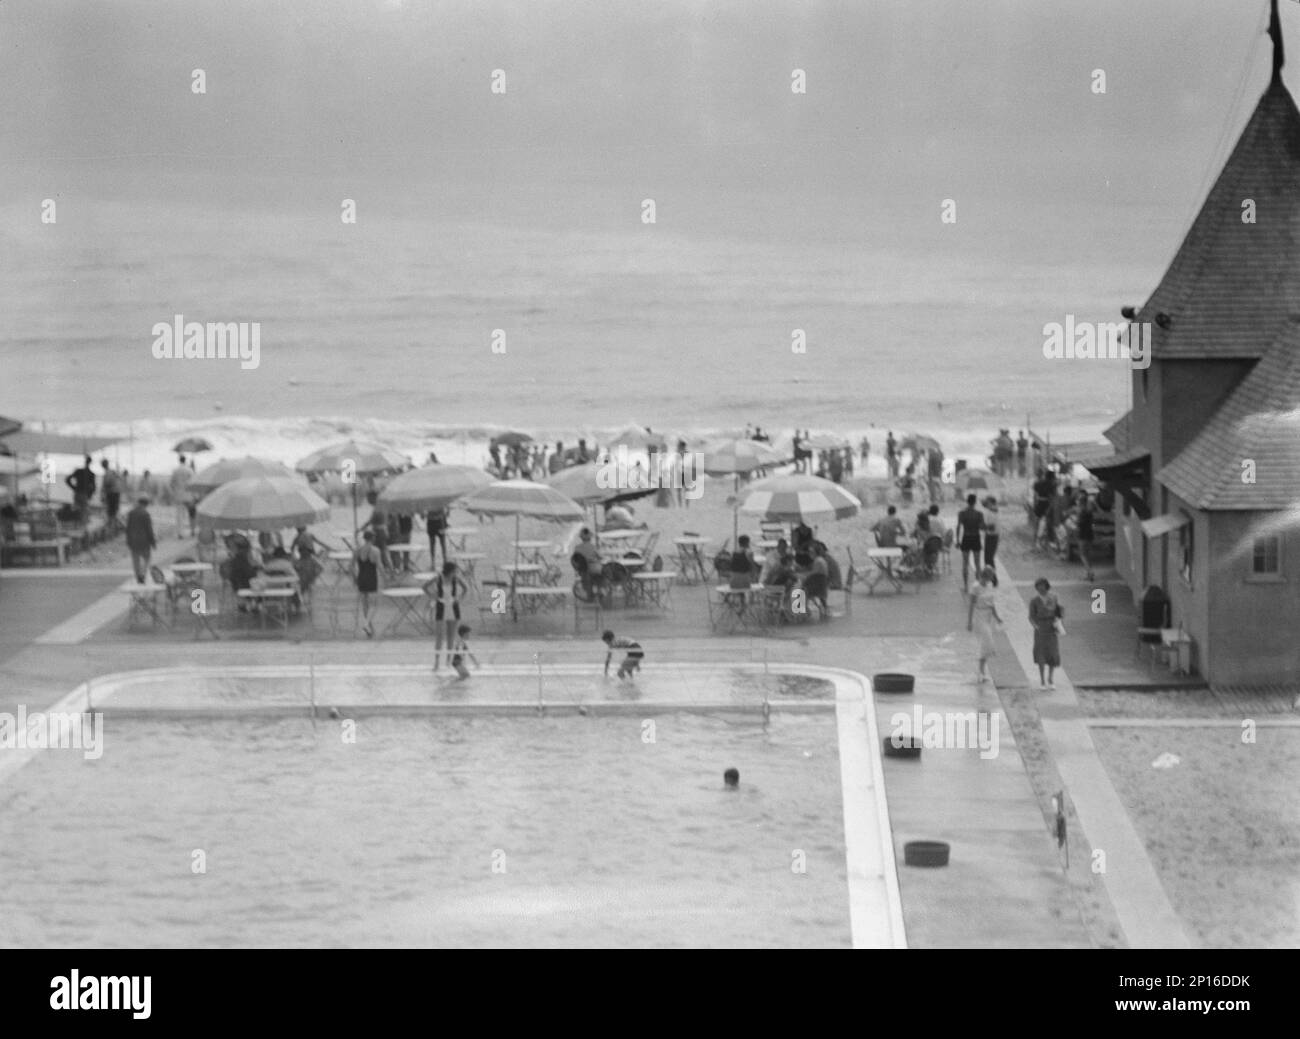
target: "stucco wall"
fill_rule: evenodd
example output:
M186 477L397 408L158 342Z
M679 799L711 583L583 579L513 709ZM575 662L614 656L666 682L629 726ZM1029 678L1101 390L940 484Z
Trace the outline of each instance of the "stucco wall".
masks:
M1292 516L1288 530L1284 513L1222 512L1211 514L1209 571L1208 624L1215 634L1207 658L1207 676L1213 684L1289 684L1300 680L1300 527ZM1253 542L1257 532L1282 532L1282 581L1263 581L1251 578Z

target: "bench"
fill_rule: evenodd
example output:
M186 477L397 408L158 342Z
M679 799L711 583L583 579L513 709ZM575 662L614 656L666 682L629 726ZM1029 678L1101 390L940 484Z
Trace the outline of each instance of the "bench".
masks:
M17 538L4 541L0 548L0 565L6 565L21 556L32 556L34 566L38 565L47 553L52 554L57 567L66 563L70 539L59 536L54 538L32 539Z

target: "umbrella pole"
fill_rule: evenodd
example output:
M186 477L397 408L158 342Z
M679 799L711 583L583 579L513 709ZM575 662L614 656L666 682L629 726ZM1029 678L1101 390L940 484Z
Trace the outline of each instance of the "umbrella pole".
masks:
M517 610L515 594L515 586L518 579L519 549L518 543L520 539L520 514L516 512L516 521L514 562L516 569L512 571L511 590L511 604L512 620L517 621Z
M354 479L351 485L352 508L354 523L354 533L353 546L355 547L358 540L358 508L356 488L356 483Z
M738 473L733 476L734 481L733 498L733 537L732 542L734 550L738 545Z

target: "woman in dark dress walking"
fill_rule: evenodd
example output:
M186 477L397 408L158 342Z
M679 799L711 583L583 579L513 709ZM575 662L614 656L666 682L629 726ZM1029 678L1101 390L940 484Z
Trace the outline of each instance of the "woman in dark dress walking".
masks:
M354 556L356 564L356 582L359 595L365 631L368 637L373 637L374 633L372 616L375 603L374 596L379 588L379 570L382 564L381 553L374 543L375 537L372 531L367 530L363 533L364 543L356 549Z
M1059 633L1058 623L1063 616L1063 611L1055 595L1051 593L1049 580L1040 577L1035 583L1036 595L1029 602L1029 619L1034 631L1033 654L1034 663L1038 666L1041 689L1054 690L1054 670L1060 666Z

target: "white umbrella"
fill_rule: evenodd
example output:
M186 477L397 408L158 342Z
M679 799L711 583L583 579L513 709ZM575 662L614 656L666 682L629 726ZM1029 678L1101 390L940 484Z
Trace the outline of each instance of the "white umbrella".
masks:
M295 467L298 472L315 474L346 472L353 476L373 475L407 469L411 463L407 456L374 443L350 440L317 450L300 460ZM354 477L350 482L354 524L354 541L357 527L357 481Z
M299 480L292 471L279 462L250 456L241 458L220 460L197 472L187 485L189 491L202 496L232 481L256 477L287 477Z
M703 455L704 471L709 476L734 475L734 489L738 494L739 476L770 465L779 464L787 460L782 453L769 445L752 439L738 439L716 442L706 447ZM736 538L738 529L738 519L733 508L733 542Z
M206 496L198 506L197 517L201 527L214 530L244 530L275 531L288 527L309 525L326 520L330 514L330 506L297 476L284 477L255 477L228 482Z
M434 464L400 474L391 481L378 496L378 505L386 510L402 514L424 511L443 509L462 497L493 483L492 477L480 469L470 466L443 464Z
M516 479L495 482L461 499L459 503L461 507L473 513L496 515L514 515L516 520L515 543L515 563L518 564L518 549L520 517L524 516L556 522L572 522L581 520L585 513L580 505L548 484Z

